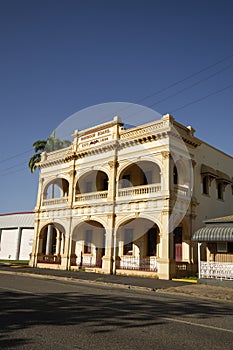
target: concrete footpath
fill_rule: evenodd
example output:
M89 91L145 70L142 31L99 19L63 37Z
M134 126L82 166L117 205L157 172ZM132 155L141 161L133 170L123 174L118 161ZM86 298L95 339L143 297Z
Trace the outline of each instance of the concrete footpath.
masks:
M73 281L78 281L84 283L94 283L100 285L108 285L125 288L139 289L146 291L152 291L160 293L173 294L208 299L212 299L233 302L233 292L232 283L224 283L218 282L219 285L212 285L193 283L181 280L177 281L171 280L160 280L152 278L146 278L131 276L112 275L98 274L89 272L77 271L79 272L47 269L43 269L24 267L13 265L0 264L0 273L21 274L30 274L38 277L62 279Z

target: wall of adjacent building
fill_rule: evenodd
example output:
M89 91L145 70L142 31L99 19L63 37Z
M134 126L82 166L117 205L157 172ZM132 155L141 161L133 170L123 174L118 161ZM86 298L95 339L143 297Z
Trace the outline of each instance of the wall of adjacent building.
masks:
M29 260L32 249L33 240L34 236L34 213L18 213L12 214L0 215L0 260Z
M203 178L201 172L201 168L202 164L206 165L214 169L214 170L218 170L226 174L231 180L233 175L233 158L230 156L203 142L195 151L195 158L196 164L194 168L194 195L199 203L196 210L197 211L197 215L193 229L194 231L203 225L203 221L207 219L229 215L233 214L233 199L232 184L226 184L225 188L223 192L223 199L217 199L217 184L216 179L213 178L210 183L209 190L209 194L203 194Z

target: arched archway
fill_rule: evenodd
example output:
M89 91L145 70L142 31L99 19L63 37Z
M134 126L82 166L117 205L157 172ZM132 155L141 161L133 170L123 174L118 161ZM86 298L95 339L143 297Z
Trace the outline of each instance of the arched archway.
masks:
M93 199L106 198L108 193L108 175L104 172L100 170L93 170L81 175L76 184L75 195L75 197L77 201L85 199Z
M105 230L104 226L100 223L94 220L87 220L78 224L74 229L72 236L71 259L71 266L88 267L102 267L102 258L105 253Z
M173 168L172 177L170 182L175 191L179 195L186 196L191 194L193 185L193 170L191 160L182 158L175 161L173 159Z
M62 178L56 178L49 182L45 187L43 193L43 199L48 200L56 198L67 197L69 193L69 183L66 179Z
M157 257L159 257L159 246L160 242L159 233L159 228L157 224L152 221L148 219L142 218L137 218L135 219L126 220L126 221L120 225L117 231L117 246L118 250L119 260L118 268L122 269L151 271L156 272L157 270Z
M156 184L160 184L161 180L161 170L158 164L154 162L150 161L140 161L129 164L126 168L122 170L121 174L119 176L119 188L123 188L127 187L138 186L148 185L158 183Z
M63 227L60 226L62 225L57 225L53 223L49 224L48 224L41 229L39 236L39 243L37 261L39 263L47 263L52 264L50 263L60 264L61 262L61 256L64 252L65 236Z
M121 197L129 196L133 197L142 196L154 196L155 193L161 191L161 170L158 164L154 162L150 161L138 161L131 164L124 168L119 175L118 188L118 196Z

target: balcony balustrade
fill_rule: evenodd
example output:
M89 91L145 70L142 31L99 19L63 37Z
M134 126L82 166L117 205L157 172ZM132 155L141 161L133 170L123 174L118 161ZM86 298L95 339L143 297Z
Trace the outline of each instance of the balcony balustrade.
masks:
M43 206L53 205L66 204L68 200L68 196L64 196L64 197L53 198L47 199L43 199L42 203L42 207Z
M157 193L161 191L161 184L159 183L160 184L156 184L148 185L138 186L123 188L118 190L118 196L121 197L125 197L132 196L130 197L139 196L148 195Z
M187 197L188 196L190 192L189 193L189 188L187 186L179 185L174 185L174 190L175 194L179 196L183 196Z
M78 194L75 197L75 201L78 202L83 202L92 200L96 200L103 199L107 198L108 194L108 191L96 191L98 192L94 192Z
M157 194L161 193L161 186L160 182L155 184L136 186L118 189L118 197L141 197L145 196L152 197ZM75 201L78 202L96 201L97 200L106 199L108 196L108 191L100 191L87 193L75 194ZM64 197L45 199L42 200L42 206L47 206L56 205L67 204L68 200L68 196L64 196ZM188 197L189 190L187 187L180 185L174 185L174 193L180 196Z

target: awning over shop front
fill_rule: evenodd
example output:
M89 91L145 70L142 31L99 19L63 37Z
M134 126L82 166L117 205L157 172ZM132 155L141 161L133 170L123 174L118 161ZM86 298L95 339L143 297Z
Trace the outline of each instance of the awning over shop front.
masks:
M233 223L228 223L230 224L221 224L207 225L203 227L198 230L193 234L192 239L193 241L204 242L223 242L221 241L228 242L233 242Z

